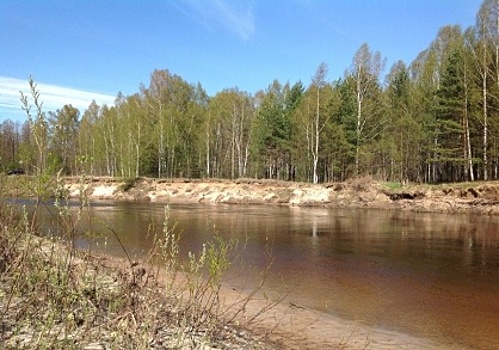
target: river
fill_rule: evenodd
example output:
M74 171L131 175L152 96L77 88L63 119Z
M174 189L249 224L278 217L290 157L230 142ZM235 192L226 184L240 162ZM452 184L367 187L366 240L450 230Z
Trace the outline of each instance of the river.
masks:
M242 249L239 262L243 268L235 268L228 277L228 282L243 288L252 288L258 281L258 274L247 271L260 271L271 265L265 288L290 294L286 297L295 304L311 308L368 326L397 331L428 339L452 348L475 349L499 349L499 217L425 214L382 210L340 210L270 206L170 204L171 221L177 224L176 230L182 234L182 251L184 255L189 251L197 252L216 233L227 239L237 239ZM150 248L151 240L147 235L148 227L153 220L161 224L164 212L163 205L148 203L128 203L96 202L90 207L93 219L85 224L97 231L103 231L104 226L112 226L131 255L141 255ZM106 236L106 249L113 254L120 254L121 249L111 234Z

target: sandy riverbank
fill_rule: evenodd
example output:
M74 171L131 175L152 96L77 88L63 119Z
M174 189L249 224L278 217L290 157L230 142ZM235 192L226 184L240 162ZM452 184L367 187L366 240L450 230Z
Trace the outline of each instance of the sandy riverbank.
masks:
M424 185L392 186L367 179L360 179L344 183L324 184L310 184L302 183L252 180L250 179L231 181L177 179L173 180L164 180L145 178L126 180L99 177L87 179L82 183L79 178L64 178L65 187L72 198L84 193L90 199L102 199L122 201L145 201L165 203L215 203L238 204L264 204L298 206L314 206L332 208L350 208L391 209L422 212L449 213L467 213L491 215L499 215L499 182L437 185L431 186Z

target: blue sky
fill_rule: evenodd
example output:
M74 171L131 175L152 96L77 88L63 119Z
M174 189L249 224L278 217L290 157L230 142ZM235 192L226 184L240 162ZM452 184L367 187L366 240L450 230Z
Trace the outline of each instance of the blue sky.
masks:
M128 95L138 92L140 83L148 85L151 72L155 69L167 69L193 84L200 82L211 97L225 88L237 87L250 93L266 88L276 78L282 83L300 81L307 85L321 62L328 64L330 81L340 78L350 66L356 50L365 42L387 59L386 73L392 64L400 59L409 65L417 54L428 47L442 26L458 24L464 29L474 24L481 0L191 0L116 0L56 1L0 0L0 122L8 118L20 121L25 119L19 103L19 90L28 88L27 79L31 74L39 86L46 111L54 110L71 103L83 112L93 98L99 103L112 104L118 92Z

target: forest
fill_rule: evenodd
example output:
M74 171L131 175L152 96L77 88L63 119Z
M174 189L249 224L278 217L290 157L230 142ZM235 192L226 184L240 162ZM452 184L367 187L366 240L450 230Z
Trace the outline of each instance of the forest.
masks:
M399 61L387 70L383 54L372 50L366 42L359 47L342 78L329 82L327 64L320 64L308 84L273 81L264 89L252 94L233 88L225 89L209 97L200 83L192 84L166 69L153 70L148 85L141 84L138 92L128 97L119 93L113 106L99 105L94 101L83 112L68 104L53 112L43 112L43 94L30 77L31 95L21 95L20 107L27 113L25 123L4 120L0 125L0 172L21 169L28 174L61 172L66 175L109 176L131 178L143 176L163 178L256 178L317 183L337 182L360 176L370 176L381 181L432 183L495 180L499 178L499 0L484 0L477 14L474 26L464 29L456 25L443 26L428 47L409 64Z

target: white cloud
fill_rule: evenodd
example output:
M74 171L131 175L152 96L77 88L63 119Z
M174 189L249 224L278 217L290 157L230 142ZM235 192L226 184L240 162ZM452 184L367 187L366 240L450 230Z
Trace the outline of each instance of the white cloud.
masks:
M43 102L43 110L46 112L61 109L64 105L69 104L83 112L94 99L98 104L114 105L115 96L85 91L53 85L40 83L37 82L37 89L40 93L40 101ZM29 97L31 102L31 95L28 81L24 80L0 76L0 118L4 119L8 118L13 119L19 119L24 117L24 113L21 109L20 90Z
M246 41L255 31L255 23L253 7L251 3L240 1L214 0L209 1L203 0L185 0L182 7L177 6L180 10L190 16L194 16L194 18L204 26L211 27L214 22L235 33Z

